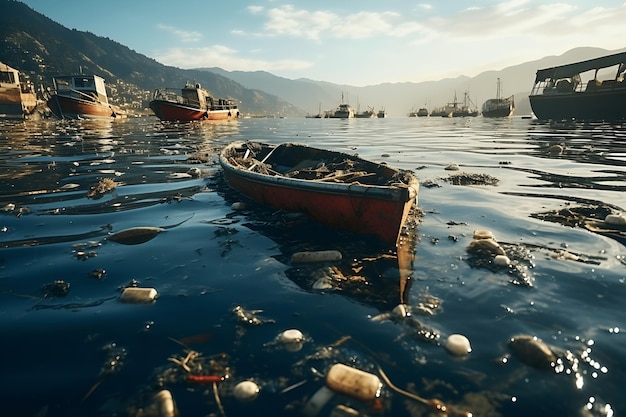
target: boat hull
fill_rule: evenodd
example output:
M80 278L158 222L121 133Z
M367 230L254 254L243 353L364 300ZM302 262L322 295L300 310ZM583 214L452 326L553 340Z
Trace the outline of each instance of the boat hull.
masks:
M209 120L229 120L239 118L239 109L206 110L164 100L152 100L149 105L157 117L163 121L186 121Z
M108 119L116 117L116 114L110 105L97 101L90 101L68 97L56 94L54 94L47 100L47 106L56 117L60 119Z
M9 88L0 87L0 118L5 119L22 119L34 112L37 103L35 94L29 93L22 93L19 87Z
M534 114L538 119L551 120L569 120L573 119L580 120L615 121L626 120L626 88L620 88L620 89L588 91L581 92L561 93L534 95L529 96L530 103Z
M275 208L290 211L304 212L311 218L326 225L362 234L373 235L387 243L395 245L402 227L406 220L413 205L417 203L418 183L415 178L406 186L370 186L357 183L332 183L315 180L307 180L263 174L244 169L233 164L228 156L233 153L228 149L242 144L234 144L226 148L220 155L220 163L223 168L226 181L231 187L252 199Z
M483 117L490 118L503 118L510 117L513 113L513 109L509 106L503 106L505 107L501 107L482 112Z

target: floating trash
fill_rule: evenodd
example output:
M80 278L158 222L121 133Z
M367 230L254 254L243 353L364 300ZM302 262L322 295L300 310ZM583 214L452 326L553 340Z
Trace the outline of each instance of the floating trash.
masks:
M232 310L239 322L243 324L252 326L256 326L264 324L275 323L275 321L271 319L265 319L257 316L257 314L263 312L263 310L244 310L241 306L237 306Z
M541 369L549 369L553 367L557 359L556 355L548 345L540 339L534 336L524 335L512 337L509 342L509 346L515 355L523 362L533 367Z
M626 215L622 214L609 214L604 219L605 223L613 225L617 225L626 226Z
M134 245L144 243L154 238L158 234L164 231L165 229L157 227L134 227L119 231L108 236L107 240L126 245Z
M234 202L233 204L232 202L231 209L234 210L243 210L247 209L247 204L244 202Z
M255 400L258 396L260 392L259 386L254 382L250 380L246 380L239 383L235 386L233 390L233 394L234 398L241 402L249 402Z
M390 320L397 319L402 319L406 317L410 314L408 306L404 304L400 304L395 307L389 312L385 312L377 315L371 318L372 321L382 321L392 319Z
M45 298L54 297L62 297L66 296L69 292L70 287L70 283L66 282L62 280L56 280L51 283L44 285L42 288Z
M491 239L495 240L494 233L488 230L475 230L473 234L473 239L477 240L484 239Z
M494 239L490 238L485 238L481 239L476 239L471 242L466 250L470 253L473 253L487 255L494 255L492 256L501 255L506 255L504 250Z
M111 191L115 189L119 184L113 180L108 178L104 178L98 182L98 184L91 186L89 191L87 194L87 198L99 199L106 193Z
M305 404L302 411L302 414L307 417L312 417L316 416L327 403L331 400L335 393L326 386L322 386Z
M156 289L152 288L127 287L123 291L120 297L120 301L127 303L134 304L150 303L154 301L158 294Z
M340 363L337 363L331 367L326 376L326 385L335 392L343 394L364 401L371 401L381 396L382 384L378 376Z
M179 415L178 411L171 393L169 390L161 390L153 396L152 401L146 408L138 411L137 416L146 417L175 417Z
M460 334L451 334L446 340L445 344L445 348L452 354L456 356L466 356L472 351L471 346L469 339L465 336Z
M498 266L508 266L511 262L511 260L505 255L496 255L493 260L493 263Z
M324 262L341 261L342 257L341 251L333 250L327 250L323 251L316 251L298 252L293 254L291 258L292 263L307 263Z
M303 346L305 341L305 337L301 331L297 329L288 329L283 332L279 335L277 340L283 345L286 350L293 352L299 351Z

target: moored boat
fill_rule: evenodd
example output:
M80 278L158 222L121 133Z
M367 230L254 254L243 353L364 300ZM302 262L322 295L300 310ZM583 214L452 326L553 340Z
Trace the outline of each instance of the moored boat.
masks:
M452 110L451 117L476 117L479 113L477 109L476 109L467 92L464 92L464 99L462 104L457 101L456 93L455 92L454 102L449 104L452 105Z
M15 118L19 119L27 117L33 113L37 105L37 98L32 83L21 80L19 71L3 63L0 63L0 119L5 118Z
M529 97L530 104L533 112L538 119L549 120L555 120L620 121L626 120L626 83L623 78L626 71L626 52L622 52L597 58L549 68L537 70L533 87ZM598 79L601 72L603 79ZM610 78L603 78L610 74Z
M219 158L226 180L231 187L250 198L278 209L303 212L316 221L334 227L358 233L376 236L384 242L395 245L403 225L411 209L417 202L419 183L411 172L368 161L353 155L291 143L272 145L256 142L234 142L223 149Z
M433 109L430 113L430 117L451 117L454 109L450 106L448 105L444 105L446 106L437 107Z
M500 78L497 78L497 91L496 98L489 99L484 102L482 106L482 113L483 117L494 118L505 117L509 117L513 114L515 106L514 103L514 95L506 98L501 98L501 82Z
M231 98L216 98L199 84L187 83L182 89L178 90L167 88L159 88L154 91L152 99L148 105L159 119L165 121L184 121L207 120L229 120L239 118L240 114L237 101Z
M377 112L377 118L386 118L387 116L386 110L383 108Z
M53 90L50 94L47 100L47 106L56 117L60 119L104 119L116 117L118 114L109 103L104 79L96 75L81 75L58 76L53 78Z
M374 108L370 107L366 110L362 112L357 111L355 114L355 118L372 118L376 117L376 112L375 114Z
M331 114L330 118L355 118L355 112L353 108L353 107L348 104L344 103L341 103L335 111Z

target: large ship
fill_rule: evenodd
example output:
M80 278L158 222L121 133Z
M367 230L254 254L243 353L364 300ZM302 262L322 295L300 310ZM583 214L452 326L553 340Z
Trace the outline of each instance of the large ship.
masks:
M512 115L515 107L514 102L514 97L512 94L510 97L504 98L501 97L501 81L499 77L497 80L497 91L496 98L489 99L484 102L482 106L482 113L483 117L494 118L504 117L508 117Z
M535 81L529 98L532 111L538 119L553 120L560 120L615 121L626 120L626 83L623 76L626 71L626 52L624 52L560 66L537 70Z

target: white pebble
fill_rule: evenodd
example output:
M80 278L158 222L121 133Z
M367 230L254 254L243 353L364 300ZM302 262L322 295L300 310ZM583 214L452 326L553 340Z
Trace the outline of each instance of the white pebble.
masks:
M446 341L445 346L448 351L454 355L459 356L464 356L468 354L472 351L469 339L465 336L460 334L453 334L448 337Z
M238 401L245 402L251 401L257 398L260 391L260 389L258 385L252 381L247 380L239 383L235 386L233 391L233 395Z

